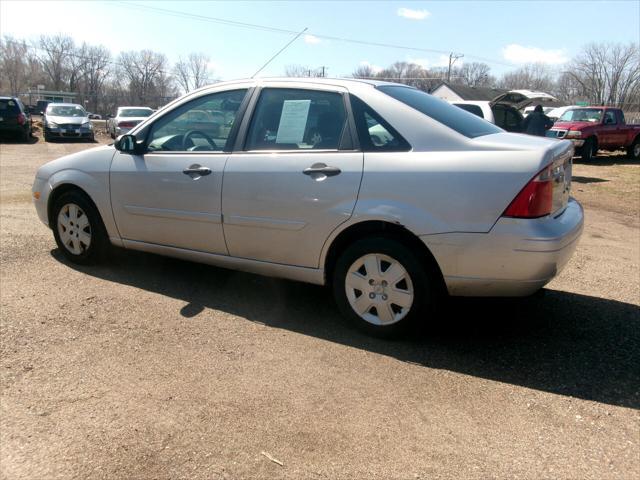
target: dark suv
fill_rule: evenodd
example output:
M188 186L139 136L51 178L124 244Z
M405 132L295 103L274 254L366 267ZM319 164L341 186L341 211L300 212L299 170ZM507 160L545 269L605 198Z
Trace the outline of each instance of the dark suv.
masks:
M17 137L23 141L28 142L32 134L31 117L20 100L14 97L0 97L0 136L10 136Z

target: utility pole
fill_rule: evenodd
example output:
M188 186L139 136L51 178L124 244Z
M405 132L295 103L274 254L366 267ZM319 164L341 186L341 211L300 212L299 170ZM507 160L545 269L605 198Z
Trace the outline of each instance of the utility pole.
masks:
M328 67L324 66L319 67L322 69L321 77L325 78L325 69L329 70L328 69Z
M447 77L447 83L451 82L450 81L451 75L451 70L457 59L464 57L464 55L462 54L457 54L453 52L451 52L449 56L448 72Z

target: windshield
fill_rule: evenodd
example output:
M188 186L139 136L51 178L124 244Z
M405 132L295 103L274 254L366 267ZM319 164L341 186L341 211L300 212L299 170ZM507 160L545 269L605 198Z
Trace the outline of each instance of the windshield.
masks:
M132 108L128 109L121 109L119 116L122 117L148 117L153 113L151 109L143 108Z
M470 138L502 132L503 130L471 113L450 104L422 91L413 88L400 86L383 85L376 88L384 93L417 110L461 134Z
M83 117L87 116L86 112L82 107L78 106L50 106L47 110L47 114L52 116L73 117Z
M599 123L602 117L602 109L569 109L560 117L559 121L570 121L579 122L577 121L586 122Z

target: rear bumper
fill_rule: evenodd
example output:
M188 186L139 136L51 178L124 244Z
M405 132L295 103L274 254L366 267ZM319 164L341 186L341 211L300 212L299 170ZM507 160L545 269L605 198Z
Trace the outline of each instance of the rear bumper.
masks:
M530 295L544 286L562 270L574 252L583 229L584 215L581 205L571 198L564 211L554 218L550 216L532 220L501 217L489 233L459 233L422 236L421 238L432 252L441 269L449 293L454 296L523 296Z

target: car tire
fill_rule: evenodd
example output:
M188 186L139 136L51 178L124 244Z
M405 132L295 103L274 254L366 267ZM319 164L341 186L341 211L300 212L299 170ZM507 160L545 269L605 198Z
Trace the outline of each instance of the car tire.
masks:
M584 162L588 162L595 158L597 153L597 149L594 140L590 138L586 140L581 149L581 160Z
M65 257L73 263L86 265L96 263L103 259L109 247L109 242L104 225L96 208L86 195L76 190L72 190L63 194L55 200L50 223L58 247Z
M341 313L358 328L366 333L377 337L390 338L406 332L433 313L437 295L435 276L430 273L424 262L399 240L391 236L377 236L356 241L345 250L337 260L333 274L332 283L334 296Z
M640 160L640 138L637 138L627 150L627 156L630 158L634 160Z

